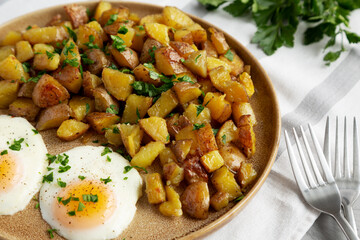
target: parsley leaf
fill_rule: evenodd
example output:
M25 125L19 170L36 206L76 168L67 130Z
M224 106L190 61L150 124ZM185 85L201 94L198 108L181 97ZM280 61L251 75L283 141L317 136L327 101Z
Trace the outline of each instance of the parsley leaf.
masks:
M68 32L70 37L72 38L74 42L77 42L77 36L75 32L67 26L64 27L66 28Z
M63 62L63 66L64 68L66 64L67 65L74 67L79 67L79 61L78 63L77 59L73 58L75 59L65 59Z
M125 166L124 169L123 173L125 174L129 172L131 169L135 168L140 169L144 171L146 172L144 173L148 173L148 172L145 168L137 166Z
M31 67L29 63L28 62L24 62L23 64L22 62L22 66L25 72L29 72Z
M47 233L48 232L51 239L55 237L54 236L53 232L56 232L58 230L56 229L47 229Z
M32 129L32 130L36 136L36 134L40 134L39 133L36 129Z
M77 209L77 211L83 211L83 210L85 207L85 205L81 202L80 201Z
M245 196L243 195L241 196L240 196L233 201L238 202L242 200Z
M77 177L81 180L84 180L86 177L80 175Z
M88 114L90 110L90 106L89 103L86 103L86 116Z
M9 146L9 150L10 149L14 151L20 151L21 149L21 144L24 140L24 138L20 138L19 140L15 140L15 138L13 144Z
M62 173L63 173L67 171L72 167L68 165L67 166L63 167L65 166L59 166L59 171L57 172Z
M89 42L85 43L82 43L90 49L99 49L99 46L96 44L94 44L95 39L94 35L90 35L89 38Z
M229 61L233 61L234 55L231 51L230 49L224 54L224 58L225 56Z
M212 129L214 136L216 136L219 130L220 129L213 129L215 128Z
M126 46L124 41L121 37L113 35L110 36L113 41L112 46L117 50L120 52L122 52L126 50Z
M65 188L67 184L64 182L60 180L62 179L57 179L57 181L58 185L62 188Z
M51 53L48 51L46 51L47 58L51 60L54 58L55 54Z
M82 197L83 201L88 202L98 202L98 197L97 195L87 194L83 194Z
M224 144L226 144L226 135L225 134L221 136L222 142Z
M84 64L89 65L93 64L94 62L94 60L88 58L87 54L83 53L85 54L80 54L81 58L81 60L82 60Z
M8 154L8 150L4 150L0 153L1 157L3 155Z
M118 16L118 14L113 14L111 15L110 16L110 17L108 21L106 22L105 26L111 25L112 24L117 20Z
M197 62L199 57L201 57L201 54L200 54L198 55L197 55L194 61L195 61L196 64ZM225 53L225 55L226 55L226 54Z
M110 107L106 109L106 113L117 114L119 113L119 111L117 107L118 106L116 106L112 104L111 106L110 104Z
M201 128L205 127L205 123L200 124L196 123L192 126L194 126L193 130L199 130Z
M112 182L112 178L111 180L109 175L109 177L105 179L104 178L100 178L101 181L105 183L103 184L108 184L106 183Z
M129 31L128 30L126 26L121 26L119 30L118 31L119 34L125 34Z
M49 183L53 182L53 172L50 173L50 174L43 176L42 184L43 183L48 182Z
M70 211L66 213L70 216L75 216L76 214L76 212L74 211Z
M136 107L136 113L137 117L136 122L137 124L138 122L141 118L139 111L138 107L137 109Z
M112 151L109 147L105 147L102 153L101 152L101 156L103 156L109 153L112 153Z
M112 132L115 134L120 134L120 131L118 127L116 126L114 127Z
M133 87L134 91L137 95L141 95L145 96L154 97L160 95L161 93L166 91L172 88L174 84L172 82L166 83L159 87L155 87L155 85L148 83L140 81L136 81L130 85Z
M199 106L196 106L196 117L198 117L202 111L203 111L205 107L201 105L197 105Z
M151 59L150 63L154 63L155 61L155 51L157 48L158 47L154 46L148 50L149 56L150 54Z

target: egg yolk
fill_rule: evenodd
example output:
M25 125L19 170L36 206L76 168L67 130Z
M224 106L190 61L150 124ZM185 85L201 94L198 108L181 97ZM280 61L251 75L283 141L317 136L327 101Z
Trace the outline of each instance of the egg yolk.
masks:
M54 206L54 214L57 220L63 225L67 226L68 228L81 229L94 227L105 223L106 219L110 218L116 207L114 196L112 191L108 189L108 186L101 182L97 181L84 180L67 186L59 193Z
M16 161L16 156L9 152L8 153L1 155L0 156L0 193L9 191L11 189L20 181L21 175L21 166Z

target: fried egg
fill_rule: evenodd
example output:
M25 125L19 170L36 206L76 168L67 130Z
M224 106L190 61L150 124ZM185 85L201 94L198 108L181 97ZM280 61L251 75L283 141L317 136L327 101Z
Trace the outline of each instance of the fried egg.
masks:
M42 184L42 178L46 171L47 164L46 157L47 149L41 136L25 118L12 117L4 115L0 115L0 201L0 215L12 215L24 209L33 197L39 190Z
M44 220L60 235L68 239L109 239L116 238L127 227L134 217L136 210L136 203L142 192L142 179L137 170L131 168L128 161L119 154L111 151L109 148L102 147L84 146L72 149L53 158L54 162L49 165L49 171L46 178L48 180L43 186L40 191L39 200L41 213Z

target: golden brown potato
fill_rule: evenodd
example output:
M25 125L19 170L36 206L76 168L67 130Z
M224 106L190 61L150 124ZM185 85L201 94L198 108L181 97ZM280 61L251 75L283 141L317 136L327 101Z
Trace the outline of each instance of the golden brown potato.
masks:
M102 37L97 30L86 25L80 25L77 32L77 44L79 48L85 51L85 50L89 49L88 44L89 46L89 42L97 48L102 49L103 47L103 42Z
M123 144L119 128L120 126L120 124L116 124L118 125L113 125L106 129L105 132L105 137L109 143L115 146L116 147L123 145Z
M17 97L17 93L19 88L19 84L17 81L11 80L0 80L0 109L5 108L7 108Z
M192 139L184 139L175 141L173 141L173 144L171 148L176 157L177 161L181 163L185 160L189 152L190 152L193 141Z
M238 140L238 136L239 132L238 128L237 128L232 120L228 120L221 126L216 136L216 140L219 147L225 146L226 145L231 142L235 142Z
M160 152L159 157L161 165L162 166L163 166L168 163L175 162L176 162L176 157L172 150L170 149L172 148L166 147Z
M144 42L140 57L140 62L143 63L154 62L155 60L155 56L154 54L156 49L162 47L162 44L154 39L149 38Z
M187 186L185 190L182 194L180 199L183 207L183 209L186 213L192 217L200 219L206 219L208 216L209 212L208 212L210 204L210 198L208 186L206 182L199 181L191 184Z
M211 79L199 79L198 85L199 83L201 87L200 88L203 92L205 95L209 92L215 92L216 90L214 86L212 84L210 80ZM207 103L206 101L205 104Z
M160 72L150 63L145 63L144 65L142 64L137 65L133 70L135 76L138 81L142 81L148 83L153 84L156 86L160 86L162 83L163 82L159 79L161 78L154 79L150 77L150 72L152 71L158 73Z
M10 45L6 45L8 46L4 46L0 47L0 62L6 58L10 55L15 55L15 47Z
M145 25L147 23L159 23L164 24L163 15L161 14L151 14L153 15L149 14L151 15L147 15L142 18L141 17L140 24L141 25Z
M67 120L70 116L71 110L67 104L63 103L57 105L49 107L43 110L40 114L40 116L36 125L36 129L40 131L49 129L59 127L63 121Z
M109 113L99 112L95 112L91 113L86 116L86 120L87 120L92 128L99 134L104 134L106 128L115 124L119 122L121 120L120 119L117 115Z
M234 103L232 104L233 114L232 113L234 121L238 127L241 124L240 120L243 115L250 115L250 121L253 126L257 124L256 118L253 110L250 103L242 102L237 102L239 103Z
M2 78L8 80L19 80L24 79L22 80L27 80L29 77L28 73L25 72L21 63L16 58L14 55L10 55L0 62L0 78Z
M188 118L189 121L193 124L203 124L210 123L211 121L211 119L210 110L206 107L203 108L199 106L201 105L196 105L191 103L185 110L183 115ZM201 108L203 110L200 112Z
M200 24L194 23L196 24L191 25L185 28L190 31L191 31L192 37L193 37L193 41L198 44L207 41L207 34L206 30L199 25Z
M179 167L175 162L170 162L172 163L168 163L163 166L163 174L166 181L166 185L170 185L177 186L181 183L184 178L184 172L183 168Z
M167 129L166 120L162 118L154 116L152 117L141 119L140 118L139 123L142 129L151 137L156 141L160 141L164 143L169 143L170 139L170 136Z
M231 66L224 61L214 57L207 57L207 68L209 72L212 70L221 66L225 68L226 71L230 73L231 71Z
M141 96L134 94L132 94L127 98L124 111L122 117L122 123L129 123L133 124L136 123L145 116L148 110L152 104L153 99L150 97Z
M87 66L87 69L93 74L99 74L102 70L110 65L110 62L106 56L104 52L99 49L90 49L86 51L85 50L86 57L94 62L92 63Z
M154 104L154 105L149 108L147 112L149 116L155 116L164 118L166 116L171 113L172 110L175 109L178 104L178 100L176 96L173 91L170 89L167 91L162 93L160 97Z
M76 4L70 4L72 5L68 5L64 6L65 11L69 17L71 21L74 28L78 28L81 25L85 24L89 21L86 7Z
M181 130L184 128L192 125L190 121L184 116L183 115L179 116L178 112L177 114L175 114L171 117L167 119L167 125L169 133L173 136L177 135L180 131Z
M179 195L178 194L173 188L169 186L165 186L167 201L160 204L159 209L159 210L164 216L168 216L171 217L175 216L177 217L182 215L183 214L182 209L182 207Z
M41 70L52 71L57 69L59 65L60 61L60 55L56 53L52 53L48 51L47 53L49 53L53 55L48 55L43 53L37 54L35 56L33 62L33 68L37 70Z
M117 101L102 87L98 87L94 89L93 94L95 101L95 110L101 112L105 112L109 109L111 109L118 113L119 109L119 105Z
M81 74L79 68L67 65L65 67L61 68L60 68L53 73L53 77L69 91L73 93L78 93L82 85L82 79Z
M100 20L99 19L103 13L104 12L111 9L112 7L111 3L109 2L104 1L100 1L97 6L95 10L94 17L96 20Z
M239 183L240 183L242 188L245 188L255 180L257 176L257 173L253 167L251 163L242 162L241 166L239 169L237 178Z
M18 97L21 97L32 98L32 94L35 87L37 83L32 81L31 82L27 82L21 85L21 86L18 92Z
M175 92L180 103L183 104L191 101L192 100L197 99L202 93L200 89L200 85L196 83L184 82L178 82L173 86L172 90Z
M214 150L210 152L208 152L201 157L200 161L205 169L206 169L206 171L210 173L213 172L218 169L222 166L224 165L224 161L218 150Z
M35 104L41 108L46 108L60 103L70 98L70 96L68 92L65 87L64 87L56 80L51 76L47 74L44 74L40 79L34 89L32 94L32 98Z
M9 105L9 114L16 117L21 117L25 118L29 121L34 121L40 110L40 108L33 103L32 99L26 98L17 98L16 100Z
M224 122L231 116L232 110L230 102L229 103L226 99L225 101L225 95L221 95L220 93L216 92L207 92L205 96L203 104L207 106L206 107L210 109L212 118L220 123Z
M234 50L228 50L227 54L231 55L230 59L224 55L220 56L219 59L229 64L231 68L231 70L230 74L236 76L237 76L244 71L243 66L244 68L244 63L242 59L238 56Z
M166 6L163 10L163 14L164 22L165 24L176 29L180 29L194 24L194 23L190 17L188 16L183 12L177 8L175 7Z
M78 96L74 96L69 102L69 107L70 107L72 111L72 115L76 120L81 121L86 117L86 115L94 111L94 100L87 97Z
M245 155L249 158L255 153L256 149L255 144L256 146L256 141L255 134L253 129L253 125L251 123L251 116L249 115L244 115L240 118L239 123L240 121L238 129L239 131L238 140L236 141L236 145L242 150Z
M217 193L212 196L211 195L210 201L210 205L217 211L219 211L228 205L229 201L229 198L228 193L221 192L217 192Z
M202 49L206 51L208 57L212 57L217 58L218 56L215 46L210 42L212 41L207 40L204 42L202 42L201 47L202 45Z
M202 50L200 51L194 52L190 54L186 60L184 61L184 65L188 68L189 68L191 72L204 78L208 77L207 76L207 56L206 51Z
M20 62L24 62L29 60L34 57L34 53L31 44L27 41L21 41L17 42L15 47L16 49L16 57Z
M191 53L195 52L195 51L189 43L185 42L175 41L171 41L170 44L171 47L175 49L175 50L182 58L187 59L187 58Z
M60 42L67 38L68 34L65 29L61 26L53 26L49 27L37 28L32 28L23 33L23 38L28 41L32 44L43 43L48 43L55 42L59 41Z
M120 22L126 19L128 19L129 15L130 12L128 8L118 6L120 7L114 8L110 8L110 9L103 12L98 21L102 26L106 25L106 24L109 20L112 14L117 14L117 18L115 22Z
M144 146L140 148L139 152L132 158L131 163L132 166L137 166L146 168L147 167L151 165L152 163L160 153L165 147L165 144L159 141L155 142L151 142Z
M105 68L102 73L102 79L104 83L106 89L118 100L125 101L132 91L132 86L129 84L132 84L135 80L134 76L130 74L123 73L117 70L112 69L108 68Z
M84 134L88 130L90 126L89 125L82 122L78 121L74 119L70 119L63 122L62 123L58 129L57 131L57 135L61 140L68 141L72 141L78 138Z
M183 73L184 72L188 72L188 69L180 62L181 58L180 56L173 48L169 47L163 47L155 50L155 54L156 68L162 73L166 75L170 75Z
M102 79L97 76L93 74L92 74L88 71L87 71L83 73L83 83L84 95L88 97L94 97L93 93L95 89L96 88L102 84Z
M239 77L238 80L245 88L248 95L250 97L255 93L255 89L251 77L247 72L243 72Z
M14 31L9 31L5 36L3 40L2 39L1 44L2 46L9 45L15 45L17 42L22 40L22 36L20 32Z
M239 168L240 168L240 164L246 160L246 156L234 145L231 143L221 147L219 150L220 155L223 157L225 164L230 170L234 172L238 172Z
M242 195L242 193L240 187L237 183L235 179L234 174L230 172L230 171L226 166L222 166L222 167L214 172L211 178L211 181L213 185L217 190L221 192L228 193L229 195L229 201L231 201L238 197Z
M179 29L174 32L174 40L180 42L188 43L189 44L193 44L193 37L191 31L190 31L186 29Z
M205 126L197 130L196 129L196 134L197 140L200 150L200 154L203 155L207 153L218 149L211 125L210 124L206 124Z
M162 44L166 46L168 45L170 40L168 35L168 31L169 27L163 24L157 23L146 23L145 26L145 30L147 34L150 38L154 39Z
M130 156L134 157L135 155L139 150L141 146L140 145L144 134L142 128L141 130L139 125L122 124L118 125L121 136L122 141Z
M196 155L191 155L193 156L188 156L188 157L184 162L182 166L184 169L184 176L188 184L194 183L199 181L208 182L208 175L204 168L202 166L200 162L200 157Z
M121 38L124 41L124 45L127 47L131 47L132 45L133 40L135 36L135 30L133 28L129 27L127 27L127 31L128 30L125 34L122 34L118 33L117 36Z
M210 38L216 49L219 55L220 54L225 54L230 48L226 41L223 33L218 31L214 28L213 29L212 27L208 29L211 34Z
M146 38L146 34L145 30L143 26L136 26L134 27L135 33L135 35L132 42L131 48L138 52L141 52L142 49Z
M126 67L131 69L132 71L139 63L139 59L137 53L131 49L127 47L126 49L125 47L125 51L120 52L116 49L111 46L109 49L112 55L116 61L119 65L120 66Z
M146 189L145 191L147 195L148 201L151 204L158 204L166 201L166 195L163 183L162 184L161 175L158 173L153 173L151 174L147 174L145 178Z

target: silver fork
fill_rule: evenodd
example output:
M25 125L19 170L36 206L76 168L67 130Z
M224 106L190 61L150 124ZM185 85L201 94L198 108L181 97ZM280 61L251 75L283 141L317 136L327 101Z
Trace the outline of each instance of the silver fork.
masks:
M322 150L318 141L310 124L309 125L310 133L326 179L324 180L318 168L302 127L300 127L306 150L312 167L313 173L311 172L306 160L296 132L294 128L293 129L296 143L307 181L307 184L304 178L299 166L293 150L291 144L287 131L285 129L285 138L291 165L296 180L302 194L307 203L314 208L320 211L328 214L334 218L348 239L351 240L359 239L353 230L351 226L346 220L341 213L341 199L339 190L329 168Z
M353 161L352 174L351 171L350 164L348 156L347 131L347 122L345 116L344 123L344 152L342 164L340 160L339 131L338 117L336 117L336 126L335 149L335 162L333 172L333 176L334 176L342 197L342 204L344 212L345 217L351 225L356 234L357 233L357 229L352 206L358 197L360 192L360 183L359 150L358 135L356 119L354 116L353 125ZM328 162L331 169L330 127L330 121L328 116L326 124L324 143L324 152L325 156Z

